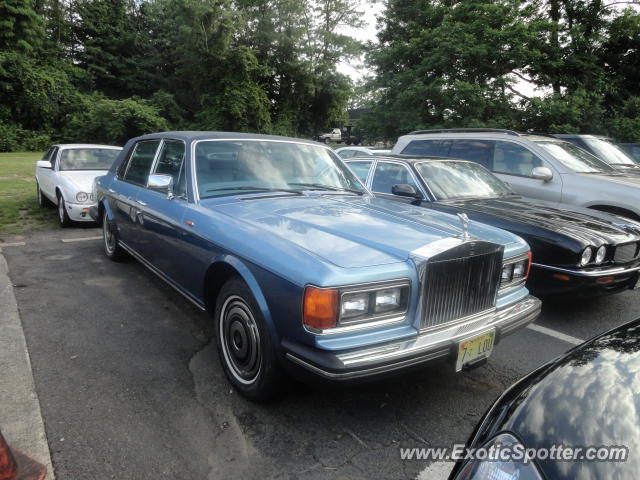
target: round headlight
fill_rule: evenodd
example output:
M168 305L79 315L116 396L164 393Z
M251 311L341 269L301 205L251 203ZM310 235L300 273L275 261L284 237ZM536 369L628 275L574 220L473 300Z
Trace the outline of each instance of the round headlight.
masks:
M604 260L606 255L606 246L602 245L603 246L599 247L596 253L595 263L597 264L601 264Z
M581 258L580 262L580 266L584 266L588 264L590 261L593 255L593 251L592 247L586 247L583 252Z
M76 196L76 200L79 202L85 202L87 201L89 197L87 193L83 192L78 192Z

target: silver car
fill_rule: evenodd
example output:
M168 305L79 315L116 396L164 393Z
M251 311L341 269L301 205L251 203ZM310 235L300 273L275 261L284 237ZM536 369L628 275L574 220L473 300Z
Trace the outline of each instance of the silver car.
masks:
M565 203L613 213L636 220L640 219L640 176L624 174L574 144L549 136L518 133L510 130L492 129L450 129L417 131L401 137L393 148L391 153L460 158L479 163L489 169L523 196L558 203Z

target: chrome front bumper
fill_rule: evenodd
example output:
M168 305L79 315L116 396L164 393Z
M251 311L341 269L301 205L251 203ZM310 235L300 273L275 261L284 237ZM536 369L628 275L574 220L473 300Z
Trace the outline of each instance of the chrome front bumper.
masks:
M434 330L426 331L411 339L349 351L337 353L318 350L286 340L282 344L287 359L294 364L310 372L326 379L335 380L347 380L375 376L404 369L448 357L453 357L459 342L495 328L498 340L533 321L540 314L541 301L531 295L506 308L489 312L479 317Z

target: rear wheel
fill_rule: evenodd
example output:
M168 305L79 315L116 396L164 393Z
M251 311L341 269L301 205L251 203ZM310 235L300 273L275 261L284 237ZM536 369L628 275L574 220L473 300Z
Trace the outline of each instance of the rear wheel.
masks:
M265 401L274 397L282 380L282 376L268 330L256 301L247 285L239 278L232 278L225 283L221 289L216 302L215 317L216 339L220 359L228 381L244 396L253 401Z
M62 228L70 227L73 223L69 217L66 210L66 205L63 196L60 194L58 194L58 207L59 223Z
M117 230L111 224L106 214L104 212L102 216L103 236L104 250L107 257L114 261L123 261L126 257L126 253L118 243L118 239Z

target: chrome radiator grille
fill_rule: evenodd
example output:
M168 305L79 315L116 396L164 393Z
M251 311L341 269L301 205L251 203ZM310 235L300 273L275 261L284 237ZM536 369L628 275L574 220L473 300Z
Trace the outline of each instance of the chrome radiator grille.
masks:
M616 248L614 256L614 263L625 263L630 262L635 259L638 255L638 243L627 243L629 244L619 245Z
M503 250L502 246L484 242L469 242L432 259L427 262L424 276L423 328L434 327L466 317L493 308L495 304L502 266Z

